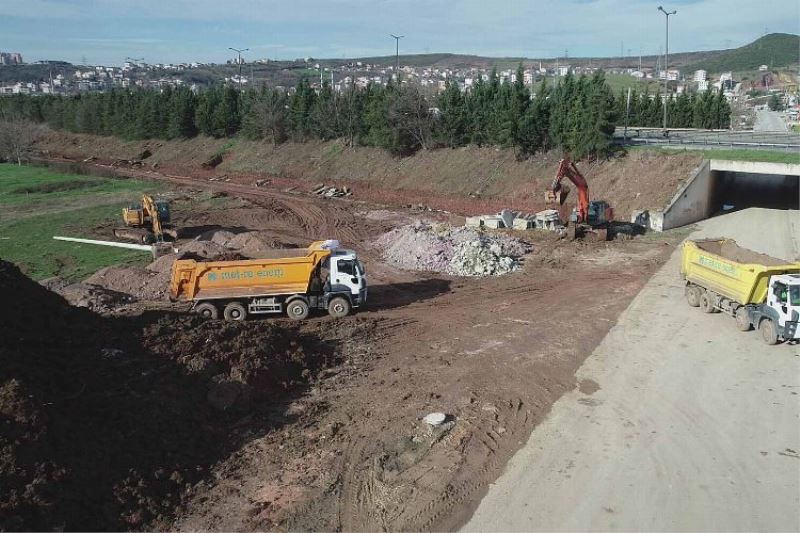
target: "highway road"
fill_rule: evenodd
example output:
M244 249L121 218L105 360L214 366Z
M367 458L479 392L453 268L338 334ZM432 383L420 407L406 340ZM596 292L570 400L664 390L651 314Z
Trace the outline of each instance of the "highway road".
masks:
M627 308L612 330L577 373L582 386L561 398L486 495L463 531L800 531L800 345L766 346L756 332L737 332L732 318L719 314L706 314L685 304L679 270L678 250ZM800 213L752 209L706 221L697 236L728 236L755 250L792 259L799 256Z
M784 133L789 131L788 126L782 116L777 112L764 109L756 111L756 118L753 129L758 132L779 132Z

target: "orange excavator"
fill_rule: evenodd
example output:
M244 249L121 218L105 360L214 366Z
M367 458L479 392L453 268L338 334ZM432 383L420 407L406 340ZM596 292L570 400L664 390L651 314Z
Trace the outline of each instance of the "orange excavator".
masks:
M561 183L565 176L574 184L578 191L578 202L570 217L569 223L570 233L573 239L590 236L595 240L608 241L608 230L610 223L613 219L613 209L606 201L589 201L588 182L568 156L559 162L558 170L549 190L545 191L545 202L550 205L554 204L563 205L570 190Z

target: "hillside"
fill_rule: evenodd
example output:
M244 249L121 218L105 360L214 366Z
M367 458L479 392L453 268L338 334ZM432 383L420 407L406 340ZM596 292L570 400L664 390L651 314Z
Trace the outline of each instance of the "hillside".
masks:
M750 44L734 49L723 51L708 59L696 62L688 66L688 70L704 69L710 72L735 71L741 71L757 69L761 65L766 64L773 68L792 66L797 65L800 61L800 36L792 34L774 33L760 38Z

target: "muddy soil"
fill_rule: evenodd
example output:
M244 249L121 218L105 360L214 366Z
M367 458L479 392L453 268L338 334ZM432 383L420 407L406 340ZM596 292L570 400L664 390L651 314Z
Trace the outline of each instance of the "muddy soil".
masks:
M285 413L286 405L312 387L320 372L354 359L359 344L372 334L367 320L353 320L337 331L318 325L205 322L193 316L152 313L123 318L104 318L87 310L70 306L59 296L22 275L16 267L0 261L0 294L4 302L15 301L13 313L4 314L0 363L0 530L118 530L168 527L176 505L192 496L194 489L210 479L209 469L257 435L271 433L293 422Z
M232 326L149 312L125 324L115 338L134 338L127 350L144 358L130 375L138 375L150 360L162 362L126 388L137 401L145 397L140 382L156 383L154 400L170 418L143 425L133 442L141 443L143 434L157 436L157 442L112 470L138 472L125 486L124 509L116 527L191 530L451 530L462 524L508 460L563 393L577 386L573 373L614 324L617 316L674 248L675 241L652 237L593 244L560 240L552 233L527 232L523 237L533 245L518 271L502 276L476 279L402 270L384 262L377 242L386 232L417 219L458 222L458 217L443 213L394 208L349 200L327 200L244 183L208 181L206 176L166 176L156 172L126 171L126 175L166 180L187 190L216 190L237 199L222 209L175 209L175 223L191 238L208 232L257 233L262 241L304 246L313 240L332 237L357 250L366 266L370 285L368 305L354 316L338 321L318 315L300 327L283 319L259 319ZM174 433L171 426L195 428L195 439L180 438L165 449L190 458L177 461L181 490L172 486L167 498L154 483L139 482L162 464L148 455ZM433 411L447 414L444 425L431 428L421 419ZM119 442L99 439L94 450L119 449ZM75 527L91 528L95 523L77 521ZM148 409L133 409L129 402L127 408L145 417ZM175 374L189 383L169 383ZM121 424L139 424L120 414ZM58 524L42 520L28 527ZM267 362L279 356L278 370ZM154 509L137 502L160 502ZM106 505L105 500L87 500L93 505ZM201 466L190 477L188 465Z

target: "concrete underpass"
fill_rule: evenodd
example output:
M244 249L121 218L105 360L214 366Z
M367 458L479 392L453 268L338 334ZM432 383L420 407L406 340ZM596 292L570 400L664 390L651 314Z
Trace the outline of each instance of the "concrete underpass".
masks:
M727 212L755 207L790 210L800 210L800 164L793 164L716 160L705 160L694 174L679 191L663 212L663 218L654 217L654 228L665 230L697 222Z

